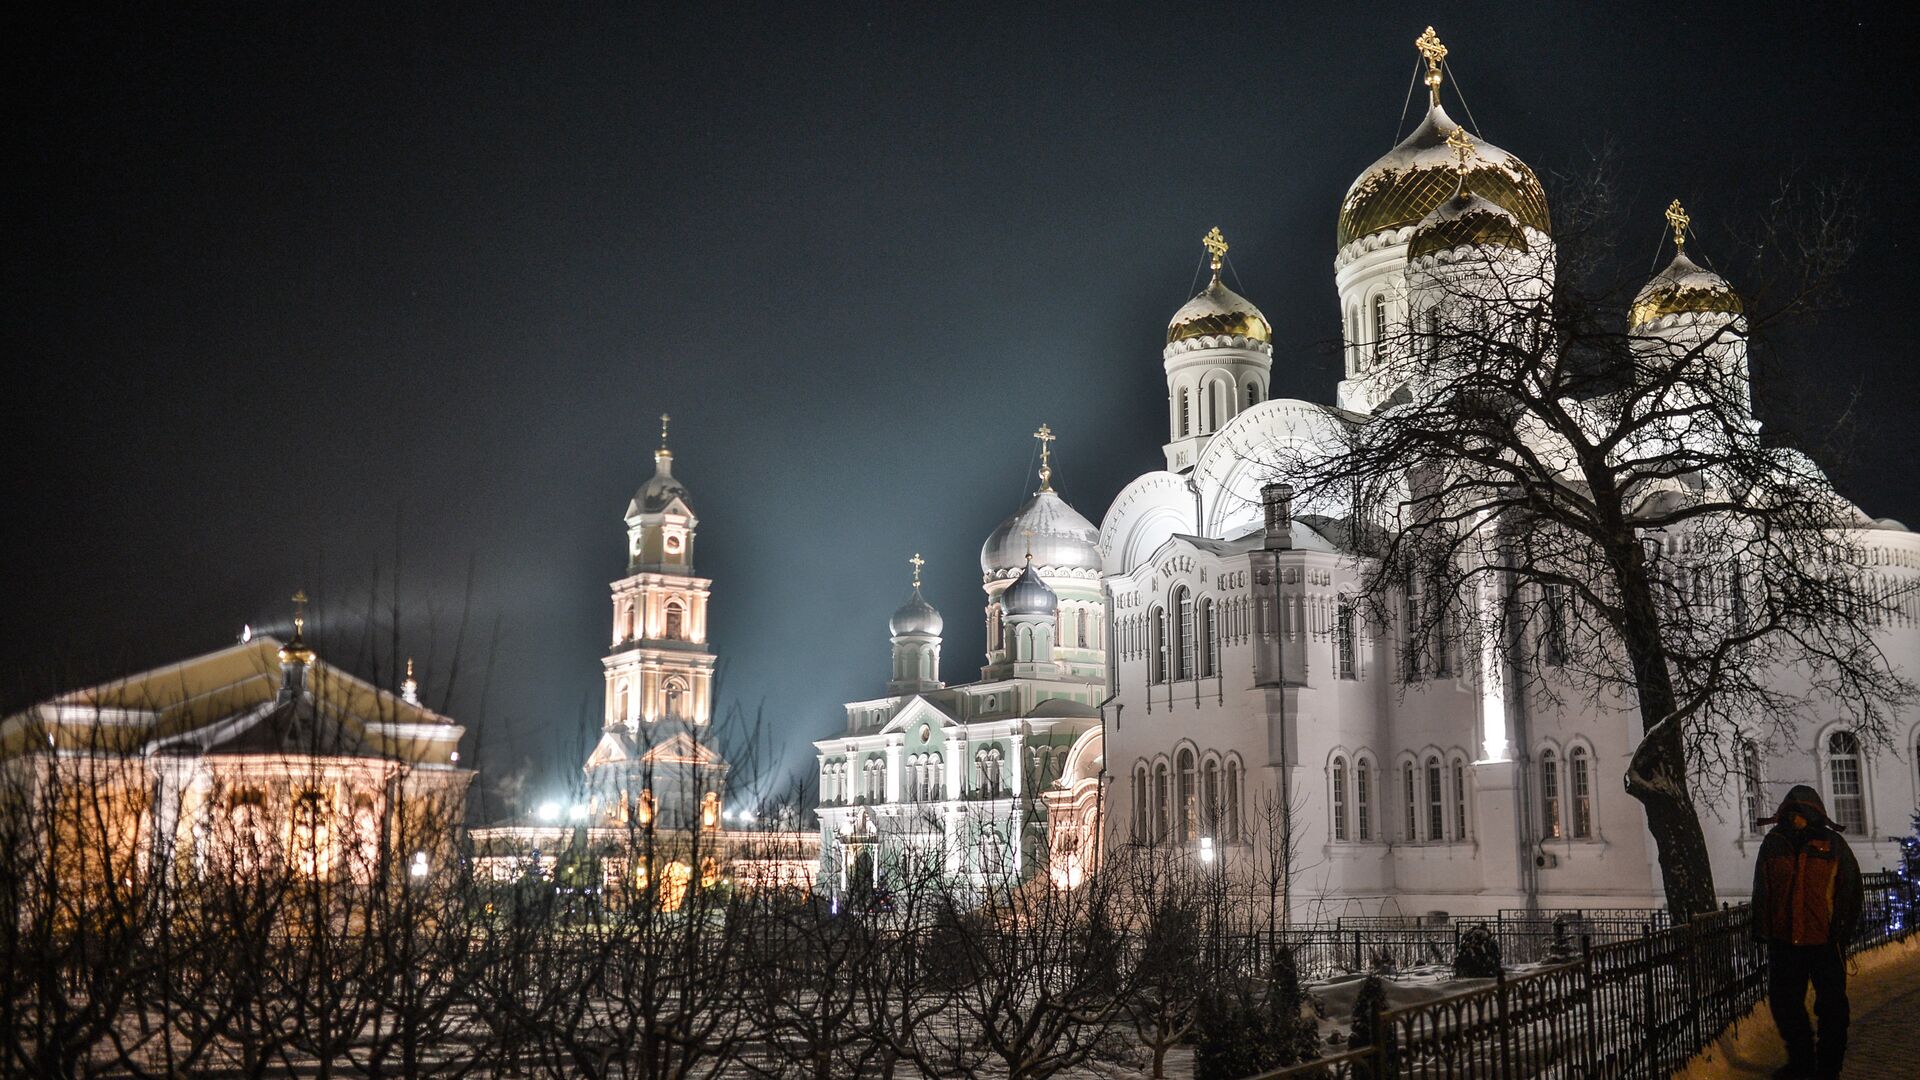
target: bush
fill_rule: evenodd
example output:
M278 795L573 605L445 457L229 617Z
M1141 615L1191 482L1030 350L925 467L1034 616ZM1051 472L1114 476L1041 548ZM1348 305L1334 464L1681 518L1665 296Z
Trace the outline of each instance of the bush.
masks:
M1454 978L1496 978L1501 972L1501 959L1499 942L1485 923L1475 923L1461 933L1454 961Z

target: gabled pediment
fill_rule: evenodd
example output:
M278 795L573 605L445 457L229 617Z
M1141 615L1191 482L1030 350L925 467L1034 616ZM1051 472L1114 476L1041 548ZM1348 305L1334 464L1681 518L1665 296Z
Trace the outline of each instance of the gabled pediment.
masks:
M724 769L727 765L725 759L711 746L698 741L691 735L683 731L678 732L664 740L645 747L639 755L639 759L651 765L668 764Z
M903 732L920 723L930 723L938 730L956 719L924 697L915 695L903 705L882 729L882 733Z

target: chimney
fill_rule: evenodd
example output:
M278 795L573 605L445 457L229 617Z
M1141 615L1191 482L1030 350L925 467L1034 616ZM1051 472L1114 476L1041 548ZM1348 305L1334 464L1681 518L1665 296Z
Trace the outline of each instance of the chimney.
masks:
M1261 492L1265 515L1265 538L1264 547L1268 550L1286 550L1291 548L1291 539L1293 486L1283 482L1272 482L1262 486Z

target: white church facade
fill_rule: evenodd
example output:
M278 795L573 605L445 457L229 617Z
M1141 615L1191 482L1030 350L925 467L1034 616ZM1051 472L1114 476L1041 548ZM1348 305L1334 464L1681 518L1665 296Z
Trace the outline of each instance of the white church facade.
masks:
M1053 491L1044 466L1035 495L989 537L981 556L990 649L979 681L948 687L939 678L940 618L915 591L893 620L894 676L884 697L848 704L845 733L818 741L822 887L845 887L851 867L879 875L915 850L938 851L949 874L1023 873L1044 863L1057 884L1072 885L1098 845L1163 844L1233 873L1271 855L1280 808L1291 838L1287 898L1295 916L1662 905L1661 874L1641 806L1620 785L1641 724L1633 703L1504 686L1505 657L1470 634L1411 634L1412 616L1376 623L1356 613L1359 566L1341 518L1294 506L1283 464L1301 448L1336 444L1339 424L1362 424L1409 390L1382 375L1375 352L1415 311L1424 275L1444 275L1458 245L1500 245L1537 255L1553 245L1545 192L1524 162L1454 123L1440 104L1442 50L1428 32L1430 108L1414 132L1356 179L1340 207L1334 268L1346 370L1332 403L1269 398L1274 336L1259 308L1220 281L1224 239L1210 233L1214 278L1171 319L1161 357L1168 391L1165 469L1141 475L1117 495L1097 530ZM1699 807L1721 896L1745 894L1765 817L1792 783L1815 785L1867 870L1892 865L1920 797L1920 712L1897 717L1890 749L1853 732L1839 709L1797 719L1792 740L1747 749L1735 775ZM1642 292L1629 317L1636 335L1684 334L1704 319L1738 319L1738 296L1682 253ZM1895 521L1859 515L1859 547L1890 587L1920 581L1920 538ZM1875 643L1906 674L1920 673L1920 610L1907 598L1873 628ZM1728 362L1745 379L1744 353ZM1659 540L1677 553L1686 537Z

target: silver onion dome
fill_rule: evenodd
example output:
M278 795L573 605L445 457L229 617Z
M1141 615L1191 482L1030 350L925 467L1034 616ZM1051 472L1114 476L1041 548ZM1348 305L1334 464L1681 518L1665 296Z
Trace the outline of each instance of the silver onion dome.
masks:
M920 589L916 584L910 597L892 616L889 622L891 633L896 636L913 634L939 636L943 629L943 619L937 610L923 597Z
M1030 551L1033 565L1052 570L1089 570L1098 573L1105 567L1098 546L1098 529L1049 488L1043 488L1024 502L1017 512L995 528L983 545L980 558L982 572L991 578L1022 568Z
M1001 594L1000 601L1004 614L1009 617L1027 615L1052 616L1058 607L1057 595L1040 578L1029 561L1019 577Z

